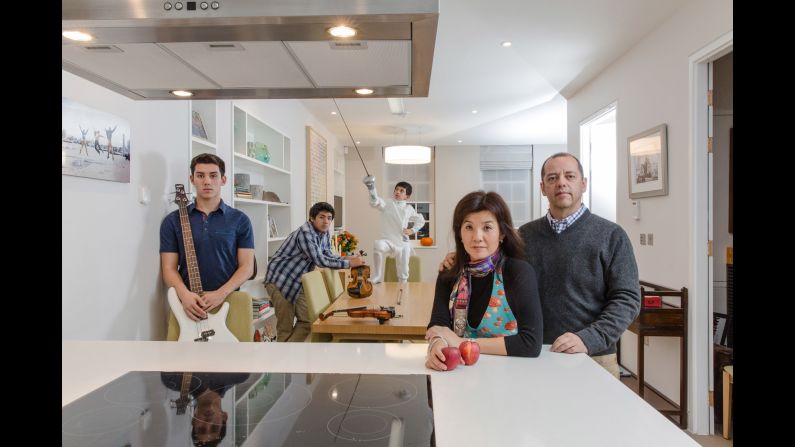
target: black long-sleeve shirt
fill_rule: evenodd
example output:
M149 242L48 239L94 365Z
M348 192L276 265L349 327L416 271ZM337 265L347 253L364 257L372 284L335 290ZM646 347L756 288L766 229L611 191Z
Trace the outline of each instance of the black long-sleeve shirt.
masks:
M543 336L543 321L536 273L532 266L523 260L506 258L503 269L503 279L507 301L517 321L518 331L516 335L504 337L507 354L511 356L536 357L540 354ZM494 279L494 271L485 276L471 278L471 291L467 318L470 326L474 328L478 327L488 306ZM433 307L428 328L432 326L442 326L453 328L449 310L450 294L457 278L441 274L437 278Z

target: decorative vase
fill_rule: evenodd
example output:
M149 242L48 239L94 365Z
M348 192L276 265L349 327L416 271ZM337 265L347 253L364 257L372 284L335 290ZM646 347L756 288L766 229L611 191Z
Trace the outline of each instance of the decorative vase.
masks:
M255 155L254 158L261 162L268 163L270 162L271 156L266 144L258 142L255 142L254 147L254 151Z

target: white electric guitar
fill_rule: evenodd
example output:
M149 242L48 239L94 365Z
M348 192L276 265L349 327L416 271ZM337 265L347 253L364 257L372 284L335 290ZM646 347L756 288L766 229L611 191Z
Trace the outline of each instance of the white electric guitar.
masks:
M168 303L179 325L180 333L178 341L182 342L186 341L203 342L238 342L237 338L230 332L226 325L226 320L229 310L229 302L224 302L218 312L214 314L207 312L207 318L197 321L190 319L187 315L177 295L175 288L171 287L167 293ZM186 255L190 290L201 296L204 292L202 287L187 209L188 200L183 184L175 184L176 190L175 202L179 207L180 221Z

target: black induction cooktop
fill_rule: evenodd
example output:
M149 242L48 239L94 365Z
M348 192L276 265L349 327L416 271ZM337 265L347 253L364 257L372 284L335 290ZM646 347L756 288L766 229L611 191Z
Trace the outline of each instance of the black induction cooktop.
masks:
M435 446L430 379L429 375L385 375L363 374L154 372L130 372L62 408L62 446L267 446Z

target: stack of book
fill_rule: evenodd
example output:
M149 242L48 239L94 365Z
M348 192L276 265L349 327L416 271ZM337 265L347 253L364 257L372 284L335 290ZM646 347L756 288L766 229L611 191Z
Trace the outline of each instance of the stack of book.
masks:
M255 321L260 318L269 311L271 307L271 303L269 300L262 298L252 299L252 316Z

